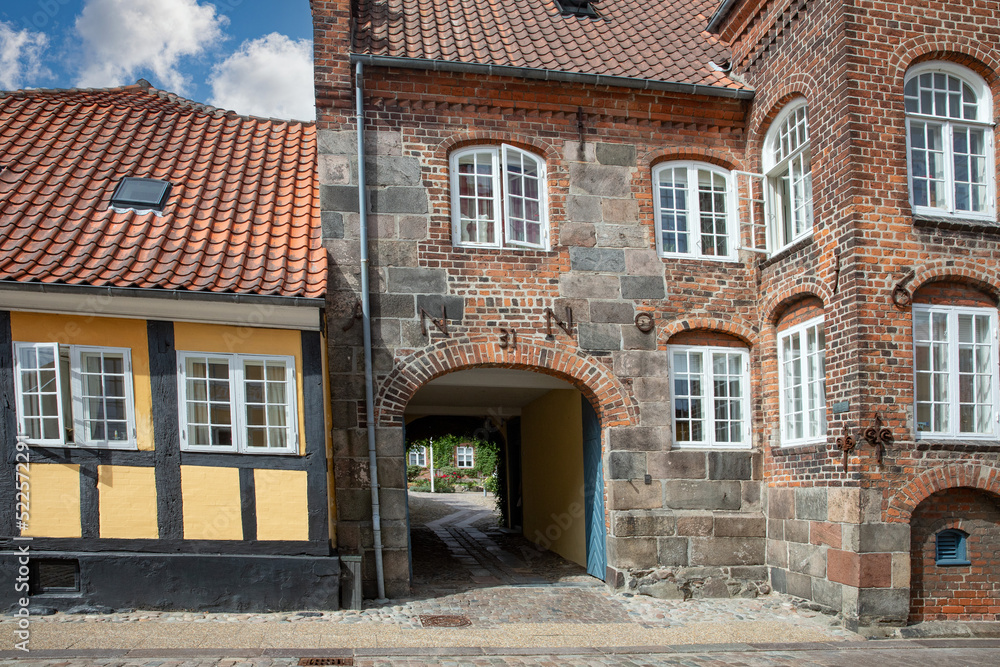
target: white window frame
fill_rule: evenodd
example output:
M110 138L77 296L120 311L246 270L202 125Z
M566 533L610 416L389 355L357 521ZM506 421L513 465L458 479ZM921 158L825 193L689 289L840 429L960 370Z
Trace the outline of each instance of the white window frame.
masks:
M739 242L739 232L735 214L736 204L732 175L730 171L711 164L694 161L674 161L657 164L652 171L653 196L654 202L656 247L658 255L662 257L697 258L718 261L736 261ZM727 247L728 252L724 255L703 254L698 174L699 170L724 177L726 189L724 197ZM665 251L663 241L663 215L660 191L660 179L663 171L685 168L687 176L686 190L687 240L688 252Z
M789 447L826 442L828 415L826 410L825 379L825 316L821 315L781 331L778 335L779 412L780 443L782 447ZM799 359L802 366L802 403L803 437L792 438L785 436L790 417L786 405L786 393L790 388L786 386L784 341L791 337L798 337L800 353ZM807 347L808 340L807 331L814 328L824 333L824 346L818 350L823 373L822 377L814 377L814 369L809 360L810 353ZM821 410L823 415L820 424L820 433L809 434L809 413L816 410ZM822 381L822 397L819 405L814 405L809 390L809 384L818 381Z
M679 449L749 449L752 444L751 415L750 408L751 399L750 394L749 350L737 347L668 345L669 379L671 390L671 415L673 446ZM743 423L740 442L716 442L715 437L716 431L714 402L717 398L714 393L715 379L713 362L713 354L738 354L741 358L742 372L739 378L741 391L740 404L740 419ZM680 399L677 390L677 369L674 357L675 352L697 353L702 355L702 366L701 381L704 392L701 397L703 429L704 438L699 441L677 439L676 420L676 401Z
M181 451L212 453L235 453L261 455L283 455L299 453L299 437L295 356L275 355L239 354L187 351L177 351L177 359L180 444ZM188 435L188 411L186 362L188 358L226 359L229 365L230 395L229 401L231 418L232 442L229 446L200 446L191 444ZM246 399L246 381L244 371L244 361L283 362L285 366L286 403L286 448L249 447L247 440Z
M408 465L413 465L426 468L427 466L427 447L421 447L419 448L411 449L408 454Z
M453 245L457 247L484 248L508 248L549 251L550 245L547 194L547 173L545 160L535 154L506 144L467 147L453 152L450 157L450 184ZM459 159L475 153L491 155L491 181L494 218L487 222L493 227L493 243L463 241L459 187ZM515 157L532 160L538 168L538 192L540 228L540 238L538 244L513 239L510 215L512 196L507 186L509 181L508 162Z
M956 64L939 61L918 64L907 71L904 82L904 108L907 98L905 88L913 80L924 74L941 74L955 78L971 87L977 96L977 119L971 120L906 111L906 146L908 197L913 215L979 220L996 222L996 169L994 161L994 138L992 108L992 94L984 79L973 71ZM986 205L983 212L956 210L956 185L954 169L954 133L956 129L980 129L984 134ZM943 175L946 205L942 207L916 205L914 194L914 173L912 147L913 134L911 127L913 122L940 125L942 129L942 149Z
M456 446L456 468L469 469L474 468L474 448L467 446ZM463 457L468 456L468 465L463 465ZM468 450L464 452L461 450Z
M94 449L134 450L138 449L135 421L135 409L131 357L131 349L124 348L93 346L61 345L49 342L28 342L16 341L14 345L14 363L16 410L19 434L27 432L23 407L25 398L21 376L22 370L19 350L48 348L53 350L56 361L55 365L58 403L59 438L31 438L27 439L28 445L67 447ZM122 355L124 382L127 440L90 440L85 437L82 385L81 354L86 352L96 352ZM73 442L67 439L67 422L73 423ZM69 378L64 377L64 362L68 357ZM69 396L64 395L68 386Z
M808 105L806 99L798 99L789 103L776 117L765 136L762 158L763 173L766 179L766 200L768 223L768 248L772 255L811 235L814 225L811 166L811 138L809 134L809 120ZM800 231L796 232L797 218L794 198L790 205L791 217L789 221L791 231L789 239L783 239L783 228L784 224L782 188L780 182L786 172L791 180L794 175L793 165L804 160L808 162L809 168L800 171L805 174L804 186L805 190L802 211L806 219L802 222ZM799 110L805 110L804 129L805 138L786 154L779 157L782 137L787 135L791 122ZM790 193L794 193L794 183L790 188Z
M1000 435L1000 389L998 385L1000 374L998 370L998 317L996 308L959 307L928 304L914 304L912 308L914 357L913 368L914 394L914 428L916 439L955 440L997 440ZM959 315L989 316L990 338L991 403L993 414L990 419L991 431L987 433L963 432L959 430L961 426L960 411L960 379L958 321ZM948 411L951 428L945 431L921 431L918 427L918 394L917 387L919 372L917 366L916 318L918 314L926 314L932 318L935 313L947 315L948 339L946 343L948 350L948 367L946 371L948 379Z

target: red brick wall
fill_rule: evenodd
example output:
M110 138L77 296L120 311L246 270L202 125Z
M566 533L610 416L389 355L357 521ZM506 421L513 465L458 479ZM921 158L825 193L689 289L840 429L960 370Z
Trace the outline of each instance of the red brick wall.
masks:
M956 488L934 493L916 508L911 519L911 622L953 620L1000 621L1000 496L968 488ZM935 556L936 533L949 528L956 528L968 533L967 544L968 566L937 566Z

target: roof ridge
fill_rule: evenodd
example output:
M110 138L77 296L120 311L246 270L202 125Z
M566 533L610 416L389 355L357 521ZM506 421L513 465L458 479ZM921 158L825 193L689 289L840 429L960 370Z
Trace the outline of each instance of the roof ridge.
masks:
M19 99L27 99L45 97L93 96L95 105L113 107L126 106L134 109L134 103L125 101L118 103L113 99L103 99L97 96L120 93L125 94L145 94L181 108L214 116L291 125L312 125L314 121L269 117L244 114L187 98L175 93L154 87L146 80L141 78L134 84L101 88L26 88L9 91L0 90L0 101L6 98Z

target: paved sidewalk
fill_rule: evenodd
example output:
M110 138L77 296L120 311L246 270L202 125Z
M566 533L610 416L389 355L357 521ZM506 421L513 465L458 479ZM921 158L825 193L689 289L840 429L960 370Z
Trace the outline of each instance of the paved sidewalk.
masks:
M298 651L276 650L216 652L196 651L42 651L14 658L0 651L0 666L35 667L298 667L303 659L326 659L328 664L354 665L358 667L407 667L420 665L447 667L463 665L489 667L550 667L554 665L589 665L605 667L641 667L659 665L686 665L692 667L787 667L809 665L820 667L857 667L864 664L886 667L939 664L960 665L967 667L994 667L1000 663L1000 640L892 640L862 643L744 644L686 646L628 647L617 649L474 649L302 650Z

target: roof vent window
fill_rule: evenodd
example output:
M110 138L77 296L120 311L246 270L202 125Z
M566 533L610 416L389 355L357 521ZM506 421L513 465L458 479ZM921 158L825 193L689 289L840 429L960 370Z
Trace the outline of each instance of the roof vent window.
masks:
M116 209L125 209L162 211L170 194L171 188L171 183L155 179L126 177L119 182L111 198L111 206Z
M597 17L598 15L592 5L593 0L557 0L562 10L562 15L571 15L589 17Z

